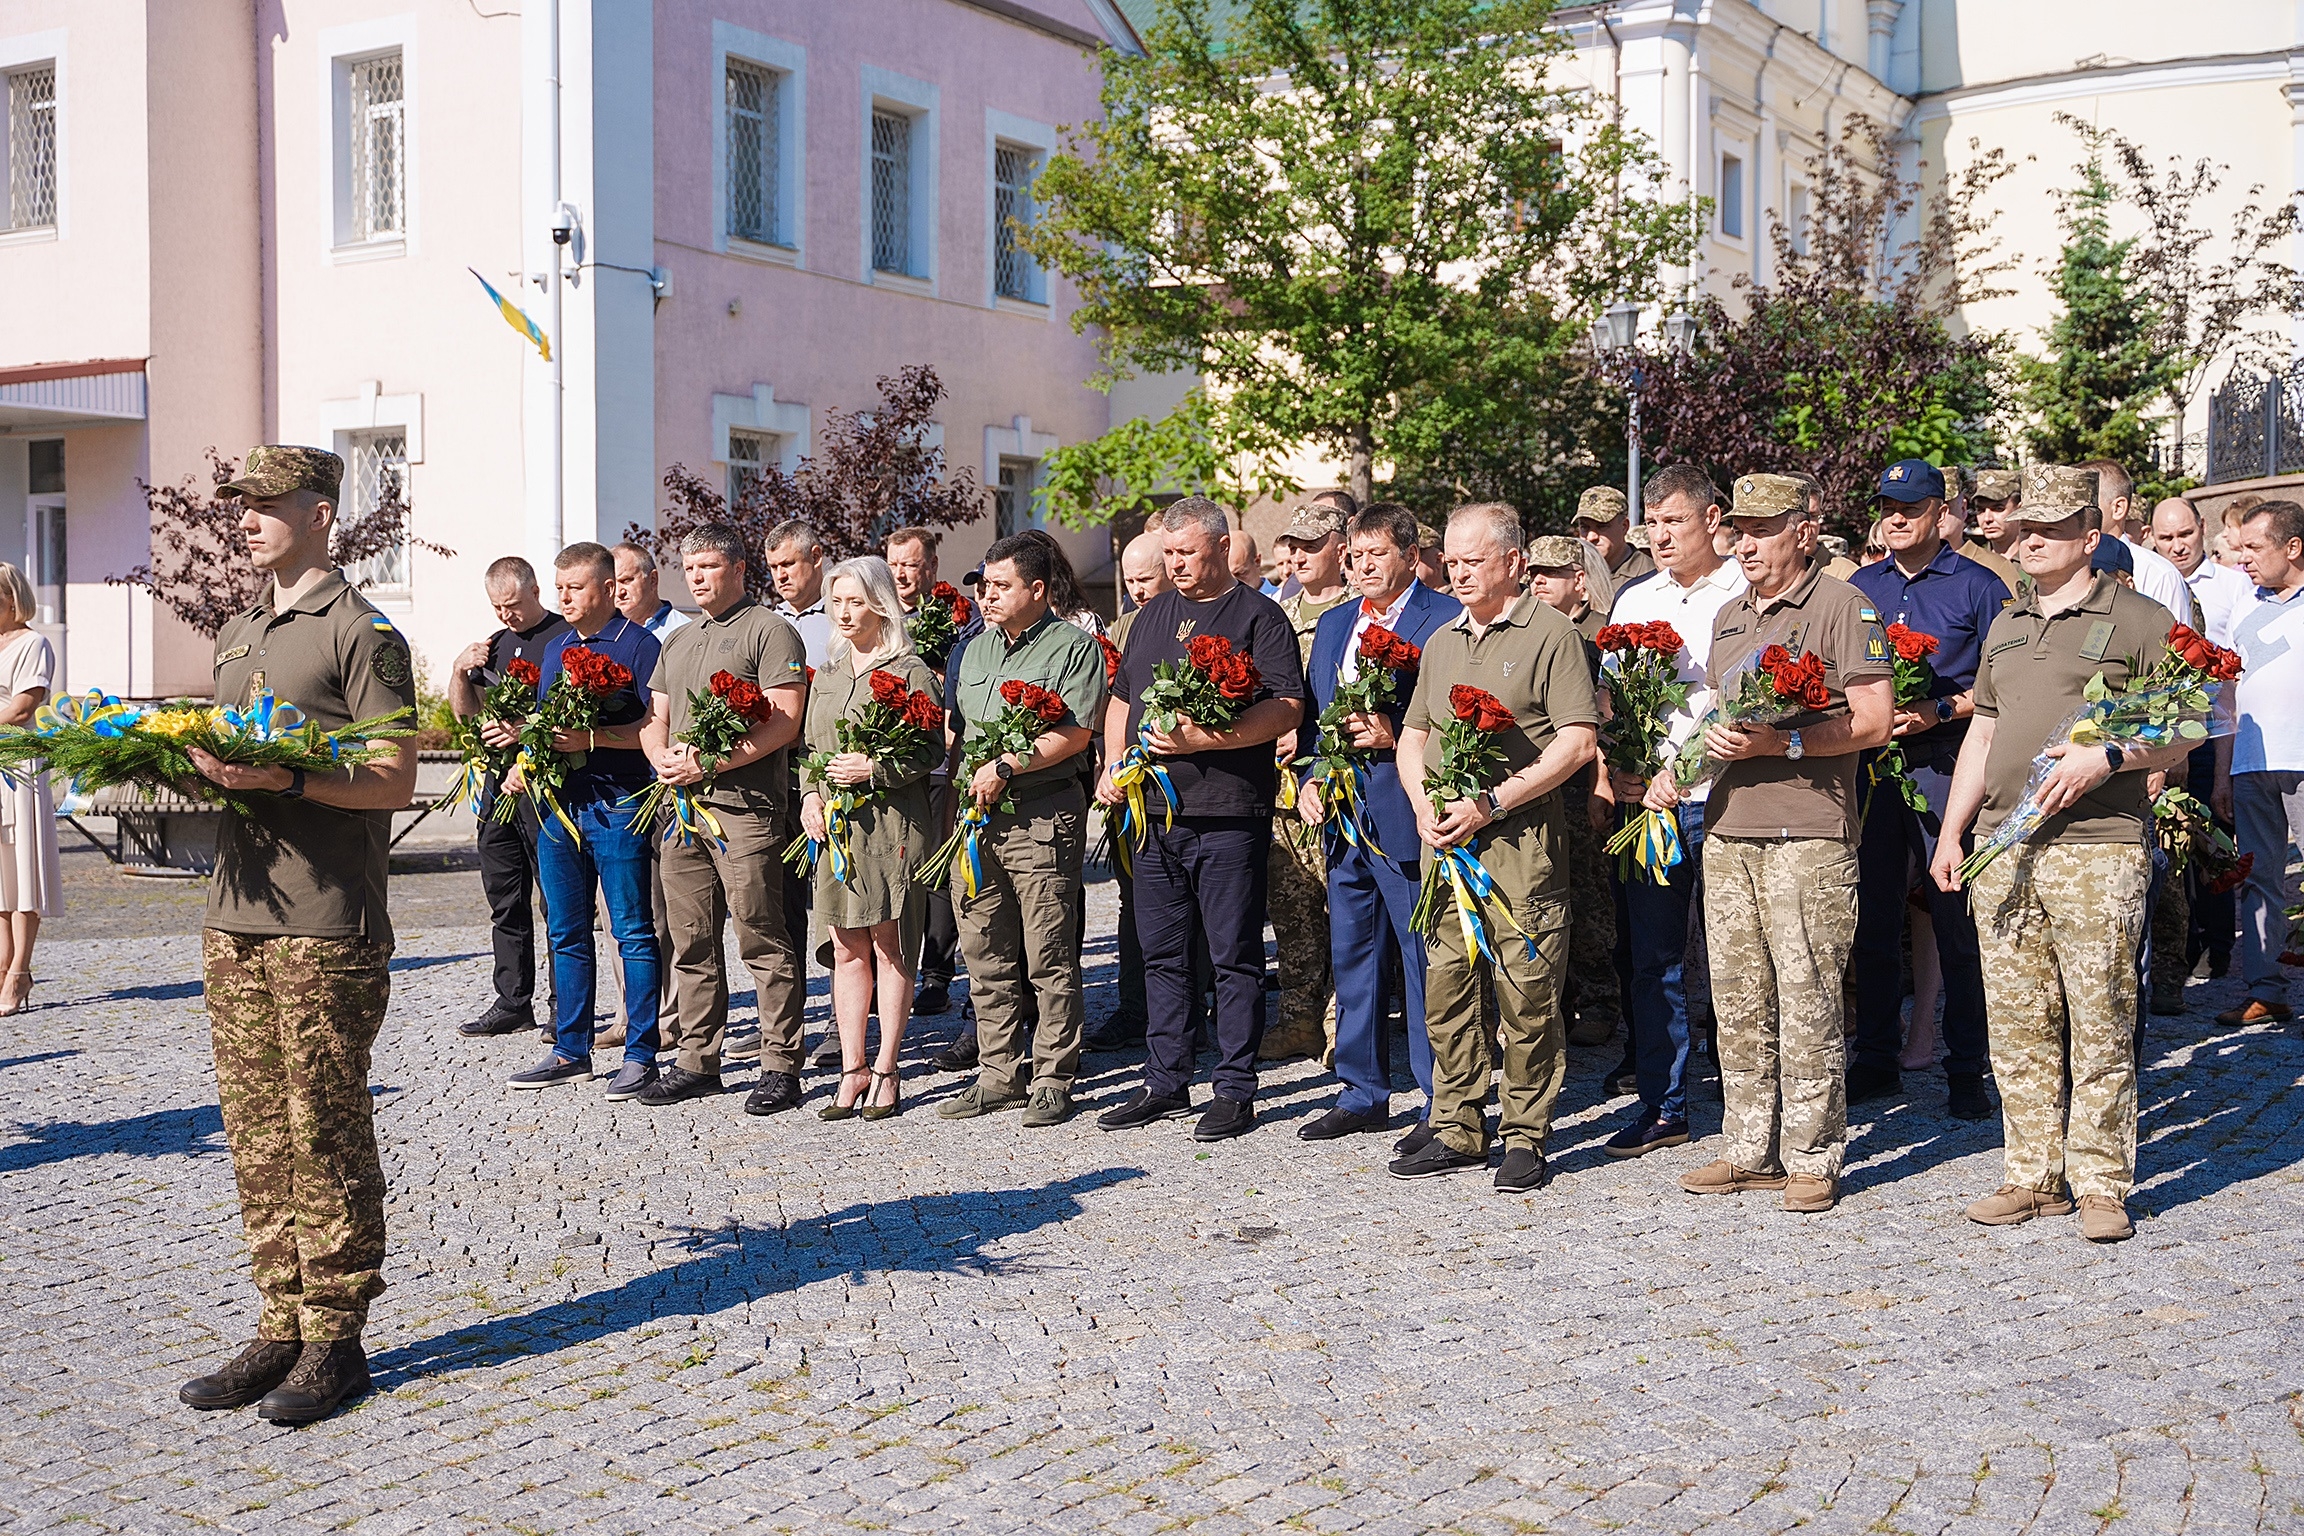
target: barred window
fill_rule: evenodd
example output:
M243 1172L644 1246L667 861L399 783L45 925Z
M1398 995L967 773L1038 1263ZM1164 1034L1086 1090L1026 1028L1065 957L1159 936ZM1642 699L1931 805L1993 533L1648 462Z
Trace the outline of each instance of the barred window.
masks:
M774 439L770 435L731 428L728 435L727 501L731 509L738 506L749 487L760 479L764 465L776 458Z
M1040 270L1035 260L1019 245L1018 231L1031 225L1035 211L1030 187L1039 170L1037 152L1025 147L1000 142L994 150L994 254L995 292L1002 297L1035 302L1041 299Z
M871 168L872 266L876 270L917 276L912 239L912 163L913 119L901 113L875 110L871 118L872 155Z
M405 232L405 128L402 55L397 51L353 62L349 67L350 240L360 242L401 235Z
M343 514L346 533L351 536L388 501L398 504L402 523L391 545L351 564L347 573L356 588L403 592L409 587L409 528L406 508L408 480L405 432L397 429L350 434L347 443Z
M54 63L44 63L7 74L8 122L5 145L8 188L7 229L51 228L56 222L58 165L57 159Z
M728 63L725 86L729 236L767 244L783 244L780 198L780 76L753 64L731 59Z
M1004 538L1033 526L1033 500L1038 462L1031 459L1001 457L998 463L997 480L994 489L995 538Z

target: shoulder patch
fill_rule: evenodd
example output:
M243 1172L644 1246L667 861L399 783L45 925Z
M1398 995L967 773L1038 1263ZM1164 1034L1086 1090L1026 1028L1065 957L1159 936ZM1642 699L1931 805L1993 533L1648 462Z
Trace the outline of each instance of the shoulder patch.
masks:
M1859 616L1866 623L1877 624L1879 620L1878 612L1869 605L1860 603L1858 607Z
M1867 626L1865 648L1867 661L1876 662L1889 660L1889 649L1882 630L1875 621Z
M379 613L370 615L370 622L373 629L380 633L395 639L399 638L396 630L388 618Z
M379 646L371 657L371 671L377 681L391 688L405 687L410 681L412 676L409 651L402 644L392 643ZM393 632L392 639L397 642L398 636ZM387 633L391 633L388 626L384 626Z

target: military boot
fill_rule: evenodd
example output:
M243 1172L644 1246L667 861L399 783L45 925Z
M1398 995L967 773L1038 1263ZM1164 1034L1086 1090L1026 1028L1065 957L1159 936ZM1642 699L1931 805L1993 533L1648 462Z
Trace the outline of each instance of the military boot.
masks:
M193 1379L180 1387L180 1401L200 1410L232 1409L256 1402L280 1384L295 1367L303 1347L298 1341L277 1341L258 1338L247 1345L234 1359L214 1373Z
M258 1403L258 1417L270 1422L297 1426L330 1416L341 1404L370 1390L371 1380L362 1345L355 1339L307 1343L288 1378Z

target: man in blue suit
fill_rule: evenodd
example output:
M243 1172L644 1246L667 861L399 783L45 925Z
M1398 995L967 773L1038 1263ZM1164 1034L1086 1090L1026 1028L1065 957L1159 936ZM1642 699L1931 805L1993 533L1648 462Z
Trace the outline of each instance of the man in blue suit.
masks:
M1421 842L1394 760L1397 732L1415 680L1411 672L1401 678L1393 703L1381 715L1353 717L1349 725L1355 745L1369 750L1365 824L1382 854L1345 840L1314 784L1299 792L1298 811L1310 824L1325 825L1332 957L1337 1001L1335 1069L1344 1086L1336 1106L1299 1130L1302 1140L1326 1140L1387 1127L1391 1086L1384 1032L1387 954L1396 953L1405 993L1405 1022L1412 1072L1430 1110L1433 1059L1425 1027L1425 943L1410 927L1418 892ZM1360 637L1374 623L1421 648L1431 634L1460 613L1461 604L1417 581L1418 529L1412 514L1396 504L1378 502L1348 523L1347 575L1362 600L1332 607L1318 622L1306 671L1309 700L1302 750L1313 751L1319 714L1334 700L1340 681L1358 676ZM1431 1140L1422 1116L1417 1127L1397 1148L1405 1154Z

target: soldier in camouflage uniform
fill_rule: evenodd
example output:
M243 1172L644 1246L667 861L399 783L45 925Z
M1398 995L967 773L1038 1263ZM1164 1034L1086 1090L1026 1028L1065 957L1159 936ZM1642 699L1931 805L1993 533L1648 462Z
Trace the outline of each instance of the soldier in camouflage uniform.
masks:
M185 1384L181 1399L199 1409L257 1405L260 1417L285 1424L318 1420L370 1385L361 1339L370 1300L384 1289L384 1182L372 1124L370 1052L386 1011L392 936L385 902L391 811L410 802L417 759L406 741L391 742L382 760L325 774L224 763L197 751L194 761L208 780L244 795L249 814L223 816L203 940L204 976L221 1104L261 1307L254 1341L220 1371ZM271 445L251 450L243 475L222 490L244 500L240 524L255 564L272 578L259 602L224 625L216 638L215 683L219 704L243 706L268 692L329 731L415 704L413 669L406 641L335 569L328 552L343 464L332 452Z
M2133 1234L2124 1201L2134 1184L2137 1136L2137 954L2151 877L2146 777L2184 762L2185 742L2153 753L2049 745L2096 676L2116 689L2159 656L2172 618L2165 609L2089 565L2101 533L2094 471L2036 464L2025 467L2021 504L2007 514L2018 535L2014 546L2028 581L1987 632L1975 690L1976 716L1957 763L1932 874L1943 890L1960 889L1961 834L1972 825L1988 836L2020 803L2034 758L2046 748L2060 759L2039 792L2046 815L2027 840L1997 857L1968 881L1983 961L1992 1065L2004 1108L2004 1185L1966 1210L1977 1223L2004 1226L2073 1210L2065 1186L2078 1198L2081 1234L2094 1242L2118 1241Z
M1621 988L1614 957L1617 939L1616 898L1604 845L1609 833L1609 807L1602 801L1599 822L1593 816L1596 765L1586 765L1563 788L1572 907L1566 994L1569 1044L1599 1046L1612 1039L1622 1015ZM1594 594L1593 581L1606 582L1605 563L1595 547L1559 534L1534 539L1528 550L1532 590L1569 619L1585 643L1588 661L1597 682L1599 654L1591 645L1606 622L1607 590Z

